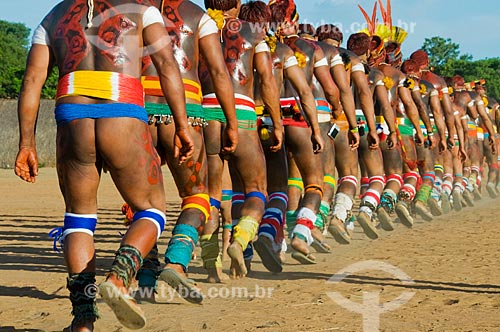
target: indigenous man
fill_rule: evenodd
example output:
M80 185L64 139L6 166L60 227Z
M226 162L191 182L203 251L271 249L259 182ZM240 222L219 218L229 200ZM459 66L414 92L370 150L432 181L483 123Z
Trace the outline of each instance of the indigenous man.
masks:
M284 224L288 198L286 193L287 187L287 162L285 150L275 151L270 150L274 143L270 134L273 130L268 110L264 107L261 99L260 78L256 78L255 91L257 110L261 110L259 125L259 134L266 157L268 190L269 198L267 206L258 231L259 238L254 244L256 250L266 268L272 272L279 272L283 269L281 256L284 240ZM307 82L303 71L299 66L293 51L286 45L277 41L276 37L268 35L266 39L270 48L273 66L273 74L279 88L284 88L284 80L288 80L297 93L303 110L309 119L314 119L316 116L314 100L310 87ZM240 18L254 24L270 24L271 14L268 6L263 1L251 1L241 7ZM319 126L312 125L312 137L320 137Z
M156 275L160 272L159 277L175 289L188 301L198 303L202 301L202 296L188 282L186 272L201 231L210 214L210 207L208 191L207 166L203 130L205 123L204 109L201 104L202 96L198 75L199 54L202 55L214 83L215 92L222 106L226 120L224 153L233 153L237 142L237 125L234 107L234 98L233 89L219 45L218 29L215 23L200 7L188 0L175 1L169 0L157 1L152 4L159 8L169 23L166 28L171 38L174 55L178 62L184 86L188 120L191 135L194 139L195 149L192 160L179 165L173 156L175 145L175 122L161 90L157 71L148 57L145 62L142 79L146 95L146 109L149 115L153 141L162 158L166 161L176 183L182 202L182 208L165 254L166 265L162 271L157 271L160 266L157 257L158 251L156 246L144 262L144 267L138 273L139 287L154 288L156 281ZM200 242L201 248L211 245L209 236L202 236ZM216 276L217 271L215 266L207 266L208 262L204 262L207 269Z
M417 64L414 60L408 59L402 64L402 70L408 77L414 81L412 92L412 96L421 116L422 120L420 124L426 140L425 146L416 146L422 182L414 199L414 209L421 215L424 220L432 220L433 216L438 216L442 214L441 208L438 203L439 195L435 197L431 197L432 192L436 184L440 185L442 181L442 172L436 173L442 169L442 166L436 167L436 159L439 155L438 150L442 151L446 150L446 142L445 125L442 110L437 91L434 88L431 83L421 79L421 75ZM439 133L439 140L434 136ZM430 211L427 211L427 204L429 205Z
M368 66L368 59L370 55L370 50L371 38L365 33L357 33L349 36L347 48L359 56L368 74L368 83L374 103L377 126L377 131L380 140L389 150L398 146L398 137L396 133L395 116L389 100L388 91L385 86L383 81L385 77L383 73L376 68ZM373 204L380 203L380 197L385 184L385 176L378 178L380 174L384 175L383 162L380 148L378 155L375 151L366 149L367 145L361 147L360 154L361 182L361 192L364 202ZM394 230L392 222L384 209L378 209L377 215L383 229L389 231ZM368 227L367 232L374 233L372 224L366 224ZM371 195L366 195L367 189L372 189ZM369 214L369 210L359 208L361 213L363 209ZM383 130L382 125L384 124L387 130ZM382 170L377 170L380 164ZM376 204L377 209L381 204ZM383 186L380 190L379 184Z
M394 113L389 102L387 91L383 82L384 76L377 68L369 68L367 64L368 57L370 53L370 37L365 33L357 33L350 36L347 45L348 49L354 52L359 58L350 56L353 62L351 71L356 72L358 77L356 83L360 91L357 95L363 96L363 85L366 84L366 88L372 97L376 106L375 112L380 123L385 118L385 123L389 123L389 135L380 132L380 137L384 140L389 150L398 145L395 124ZM361 202L360 213L357 218L366 235L372 238L377 238L378 236L372 216L380 204L380 198L385 185L385 180L382 156L380 148L369 148L368 142L365 138L365 143L360 145L360 166L362 171L361 188L362 201ZM367 109L374 109L372 99L363 101L363 98L358 98L358 108ZM391 224L387 218L380 218L382 228L386 230L393 230L392 222ZM361 123L370 123L366 120L369 114L365 116L358 111L358 121ZM363 74L364 80L361 80L361 74L368 70L368 81ZM363 66L358 65L356 61Z
M413 221L409 211L409 205L415 196L418 177L416 170L416 152L414 146L413 129L414 127L416 132L415 141L419 144L423 144L423 135L419 123L418 111L412 99L407 78L403 73L385 61L385 49L382 48L377 54L372 53L373 65L381 71L385 76L383 82L388 91L389 98L393 109L396 115L398 127L397 131L399 136L400 146L396 149L391 149L382 142L381 146L382 148L385 171L387 175L387 183L381 198L381 207L385 209L385 212L390 213L395 210L402 223L408 227L412 227ZM378 50L383 42L381 39L372 39L376 42L371 45L374 50ZM400 176L404 172L404 176Z
M318 119L305 119L301 113L292 90L289 86L285 86L284 97L281 102L284 117L285 135L285 141L301 173L305 188L304 196L300 207L295 214L289 217L287 212L287 226L291 240L291 245L294 250L292 257L305 264L315 263L315 258L309 253L309 247L313 241L312 232L323 194L323 171L316 166L321 164L320 155L312 153L314 150L319 151L320 147L311 149L311 145L303 143L310 141L311 131L308 127L308 120L313 127ZM294 2L290 0L282 1L273 1L269 4L272 15L272 23L276 28L276 36L294 51L300 66L305 74L308 84L312 84L313 76L319 81L328 100L337 111L339 106L338 92L334 84L329 71L329 65L321 49L301 38L297 35L298 27L298 16ZM360 142L353 110L347 115L351 131L350 137L351 148L356 149ZM347 234L343 225L340 221L340 225L332 224L331 229L340 228L343 234Z
M129 329L143 328L147 320L141 310L128 294L128 287L141 265L143 258L151 249L165 226L165 197L159 158L154 148L147 122L147 114L144 108L143 89L140 82L141 60L145 45L158 69L161 85L175 119L177 147L174 151L178 163L186 162L193 153L193 142L189 134L181 78L160 13L157 8L138 5L133 1L74 0L61 2L48 14L36 30L19 99L20 146L16 161L15 173L27 182L34 182L38 174L35 138L35 128L41 89L53 65L58 66L60 77L57 90L55 114L57 125L57 167L61 191L64 197L66 208L63 227L56 237L63 241L63 248L69 275L67 281L74 318L69 329L73 331L92 331L94 322L98 316L94 298L87 297L88 288L95 283L95 254L93 236L97 221L97 192L102 166L106 165L120 193L135 212L132 223L124 236L106 280L99 287L100 294L115 313L119 321ZM118 5L134 5L123 13Z
M464 161L468 158L464 147L461 143L463 143L463 134L462 125L459 116L459 112L454 110L450 96L448 87L444 79L429 70L429 59L427 53L423 50L417 50L409 57L413 60L417 62L421 73L421 79L430 82L433 86L440 100L445 120L447 132L447 150L443 151L443 166L444 168L442 202L443 210L447 210L449 205L448 201L453 189L453 182L461 184L462 172L460 164L460 160ZM455 207L457 210L461 202L461 195L459 191L455 191Z
M265 158L257 131L253 86L254 70L260 75L262 87L262 97L265 105L269 110L273 122L275 145L271 148L278 151L281 147L282 137L279 109L279 94L272 71L272 64L268 46L265 41L265 31L260 27L256 29L247 22L238 19L241 4L240 0L205 0L205 6L218 24L224 57L232 82L235 95L239 138L246 143L240 145L231 157L229 162L233 191L233 220L234 228L233 237L227 252L231 259L231 277L236 278L243 278L248 271L244 261L243 251L255 236L267 202ZM220 134L222 122L212 121L205 130L206 136L207 153L211 156L213 162L209 163L210 184L215 183L209 190L214 202L221 200L221 188L222 160L218 158L221 144ZM220 109L220 105L214 94L214 82L204 75L202 81L204 96L203 102L208 112L215 112ZM236 199L241 200L239 206L234 205ZM217 208L216 204L211 204Z
M473 99L480 117L480 124L483 130L484 134L483 149L485 158L488 165L488 178L486 188L490 197L495 199L498 195L495 189L499 176L498 155L496 148L496 141L498 136L492 122L495 120L495 114L492 112L494 108L488 108L489 102L486 96L486 92L482 84L479 82L474 84L474 91L469 92Z

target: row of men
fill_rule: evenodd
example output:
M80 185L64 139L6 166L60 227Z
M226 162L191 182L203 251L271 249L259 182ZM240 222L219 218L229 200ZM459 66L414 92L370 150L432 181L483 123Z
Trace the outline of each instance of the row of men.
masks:
M35 32L19 101L20 147L16 162L16 174L30 183L37 177L35 127L41 88L52 66L56 63L60 73L55 114L57 123L57 169L66 207L64 225L53 237L62 242L69 275L67 284L74 315L69 331L91 331L98 316L95 300L86 294L87 286L95 284L95 254L93 236L97 222L97 189L102 168L106 166L126 203L124 210L132 220L105 281L99 285L100 294L127 328L140 328L146 325L144 314L127 292L132 280L137 277L140 287L154 287L158 278L165 281L194 303L202 303L202 295L186 276L195 246L200 243L204 265L212 282L220 281L222 274L218 235L220 206L224 204L223 165L228 160L231 188L230 224L224 224L225 235L232 233L227 252L231 260L231 275L237 279L246 276L251 241L266 268L275 273L281 272L285 220L291 241L292 257L303 264L316 263L309 246L330 251L322 236L325 228L341 243L350 243L349 220L358 183L358 163L361 167L363 197L357 220L369 237L378 238L375 214L385 230L393 229L391 213L395 211L403 224L412 225L411 209L427 220L445 209L450 192L457 209L470 177L478 179L481 154L468 158L466 148L479 152L480 144L464 137L463 122L467 111L473 124L479 115L492 143L494 131L480 96L467 93L456 76L452 103L446 81L429 71L425 52L417 51L401 66L400 43L388 42L371 31L350 36L347 49L339 48L342 38L335 26L325 25L316 30L304 25L299 37L298 13L293 1L250 2L242 6L239 0L205 0L206 12L190 1L151 0L126 2L130 7L122 8L123 1L75 0L60 3L49 13ZM182 199L182 207L165 254L165 267L160 267L156 242L165 226L165 198L161 169L161 164L168 164ZM495 161L491 161L488 182L496 182ZM495 152L494 144L488 144L492 157ZM335 182L335 168L338 174L338 188Z

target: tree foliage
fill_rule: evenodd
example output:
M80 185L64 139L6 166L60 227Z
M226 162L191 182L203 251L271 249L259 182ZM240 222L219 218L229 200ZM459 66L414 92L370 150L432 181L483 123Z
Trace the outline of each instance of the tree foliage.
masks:
M430 67L438 67L444 65L448 60L453 59L457 59L460 53L458 44L452 42L450 38L446 39L441 37L436 36L431 38L426 38L422 47L429 55Z
M439 76L447 77L457 75L463 76L466 82L470 82L482 79L486 79L486 86L488 90L488 95L500 101L500 58L493 58L478 60L474 61L471 55L467 54L460 54L459 45L455 43L450 39L446 39L441 37L433 37L431 38L426 38L422 47L429 55L430 65Z
M11 23L0 20L0 46L0 57L3 61L0 61L0 96L7 98L15 98L21 85L21 79L24 72L25 62L27 54L28 38L31 30L21 23Z
M30 42L29 40L30 30L27 26L21 23L14 23L0 20L0 47L0 81L0 98L17 98L22 84ZM42 93L42 98L53 98L55 95L55 91L57 84L57 71L53 71L47 81Z

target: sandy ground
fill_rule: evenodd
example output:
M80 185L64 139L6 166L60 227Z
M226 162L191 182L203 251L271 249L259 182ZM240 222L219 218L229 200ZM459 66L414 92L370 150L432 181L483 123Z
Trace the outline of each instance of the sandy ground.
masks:
M266 272L256 255L251 274L245 279L214 286L205 282L200 257L194 261L189 275L196 280L207 297L203 305L192 305L175 296L165 284L160 284L160 304L143 303L142 307L148 318L147 331L363 331L362 314L351 311L354 306L363 307L364 317L369 318L368 308L375 308L377 303L387 303L401 296L411 297L407 303L384 307L388 311L378 316L373 310L364 331L377 331L377 321L371 318L379 316L379 331L500 331L500 219L497 212L500 200L485 198L475 206L429 222L418 221L412 230L398 224L395 231L383 234L379 240L372 241L364 237L359 226L355 231L353 245L341 246L328 239L334 250L332 254L317 254L319 264L301 267L288 256L283 274L275 275ZM42 168L37 184L27 184L16 178L11 170L0 170L0 187L2 191L0 202L0 331L61 331L70 321L70 304L65 286L66 275L62 254L52 251L52 243L47 234L54 227L61 225L63 206L54 169ZM99 223L95 237L98 257L98 281L102 280L120 240L120 231L124 231L119 210L122 202L108 175L103 176L99 193ZM105 304L99 300L98 304L102 318L96 323L96 331L125 331ZM172 223L178 211L178 200L171 180L166 180L169 194L168 220ZM352 272L336 283L328 282L332 275L350 266ZM377 271L376 263L393 265L401 272ZM165 232L160 241L160 252L166 248L169 232ZM405 273L413 282L399 280L400 273ZM348 304L333 300L332 292L336 294Z

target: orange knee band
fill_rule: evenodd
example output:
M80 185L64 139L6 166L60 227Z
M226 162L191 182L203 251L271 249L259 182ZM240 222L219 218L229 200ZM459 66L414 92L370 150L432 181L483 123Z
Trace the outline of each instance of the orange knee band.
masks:
M209 220L210 212L210 202L209 195L207 194L194 194L196 195L189 196L184 198L182 202L181 209L183 211L190 208L197 209L203 213L205 215L206 221Z
M323 191L322 186L320 186L316 184L310 184L305 187L305 193L309 192L314 191L318 192L320 195L322 199L323 196Z

